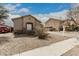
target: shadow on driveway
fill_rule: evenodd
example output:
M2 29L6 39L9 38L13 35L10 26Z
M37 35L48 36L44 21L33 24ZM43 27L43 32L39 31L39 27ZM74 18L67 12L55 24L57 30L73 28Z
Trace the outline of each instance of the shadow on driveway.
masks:
M0 44L8 43L9 42L9 38L7 37L0 37Z

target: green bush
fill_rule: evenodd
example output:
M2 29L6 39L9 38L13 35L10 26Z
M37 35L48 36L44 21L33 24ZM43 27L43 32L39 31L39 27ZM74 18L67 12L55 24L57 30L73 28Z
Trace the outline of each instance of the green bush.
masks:
M66 28L67 31L79 31L79 27L77 25L73 24L71 25L70 25L67 27Z

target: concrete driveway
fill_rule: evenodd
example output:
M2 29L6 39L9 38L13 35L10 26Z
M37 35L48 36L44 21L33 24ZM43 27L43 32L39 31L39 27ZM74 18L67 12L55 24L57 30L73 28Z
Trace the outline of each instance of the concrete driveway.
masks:
M15 56L59 56L71 49L75 46L79 44L79 41L75 38L70 38L70 39L62 41L52 44L48 46L43 47L32 50L22 53L14 55Z
M62 32L64 31L58 32L53 32L49 31L46 33L52 34L64 36L69 37L79 37L79 32Z

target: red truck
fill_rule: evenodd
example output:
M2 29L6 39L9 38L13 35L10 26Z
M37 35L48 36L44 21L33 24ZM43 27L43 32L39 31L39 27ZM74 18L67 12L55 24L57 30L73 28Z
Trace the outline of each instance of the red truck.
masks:
M12 32L12 29L14 28L1 24L0 25L0 33L5 33Z

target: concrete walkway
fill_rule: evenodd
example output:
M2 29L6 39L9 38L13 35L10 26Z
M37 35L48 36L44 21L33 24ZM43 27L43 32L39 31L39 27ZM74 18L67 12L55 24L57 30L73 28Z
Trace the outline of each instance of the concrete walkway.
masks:
M43 47L35 49L22 53L14 55L15 56L20 56L18 55L25 56L59 56L71 49L75 46L79 44L79 42L76 38L73 38L69 39L55 43L48 46Z

